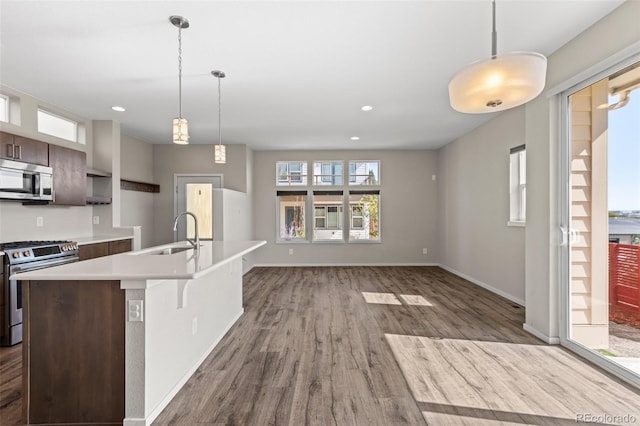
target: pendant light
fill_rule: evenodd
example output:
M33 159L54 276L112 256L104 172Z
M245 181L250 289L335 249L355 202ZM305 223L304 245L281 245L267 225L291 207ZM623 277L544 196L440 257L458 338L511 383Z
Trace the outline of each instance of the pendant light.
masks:
M222 71L218 70L215 70L210 73L218 79L218 139L218 143L219 144L215 145L214 158L215 163L220 164L226 164L226 147L222 144L221 135L221 79L225 78L226 74Z
M485 113L501 111L521 105L531 100L540 94L545 86L547 61L544 55L533 52L513 52L497 56L497 42L495 6L495 0L492 0L493 25L492 38L492 55L490 59L479 61L471 64L454 75L449 84L449 94L451 106L457 111L465 113Z
M178 144L185 145L189 143L188 122L185 118L182 117L182 42L181 33L182 29L189 28L189 23L187 19L181 16L174 15L169 18L171 23L178 28L178 55L179 99L179 117L173 119L173 143Z

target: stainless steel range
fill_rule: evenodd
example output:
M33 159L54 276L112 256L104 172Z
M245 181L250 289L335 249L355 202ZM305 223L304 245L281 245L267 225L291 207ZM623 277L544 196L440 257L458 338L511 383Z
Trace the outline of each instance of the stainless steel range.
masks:
M1 321L2 325L2 335L0 341L1 346L10 346L22 342L22 286L20 281L9 279L10 275L78 261L78 250L77 243L69 241L21 241L9 243L0 243L0 252L3 252L2 261L3 268L2 293L4 297L4 303Z

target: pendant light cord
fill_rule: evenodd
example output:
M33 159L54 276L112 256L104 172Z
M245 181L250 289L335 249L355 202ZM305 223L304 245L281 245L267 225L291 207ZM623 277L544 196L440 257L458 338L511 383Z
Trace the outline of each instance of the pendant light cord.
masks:
M492 19L493 23L492 32L492 51L491 56L494 60L495 59L497 55L497 41L496 22L495 1L496 0L492 0Z
M219 145L221 145L221 76L218 76L218 119L219 129L218 134L219 132Z
M182 40L181 36L182 24L178 26L179 31L178 34L178 41L179 45L178 50L179 77L179 119L182 119L182 59L181 57L182 53L182 49L181 44Z

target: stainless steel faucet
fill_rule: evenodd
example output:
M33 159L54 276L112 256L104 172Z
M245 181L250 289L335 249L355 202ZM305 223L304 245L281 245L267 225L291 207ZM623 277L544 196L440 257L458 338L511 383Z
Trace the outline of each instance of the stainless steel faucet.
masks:
M179 214L174 220L173 227L173 231L177 231L178 222L180 217L187 215L189 215L193 217L195 225L195 240L189 239L187 236L186 240L193 246L195 250L199 250L198 249L200 245L199 241L198 222L197 217L192 213L187 211Z

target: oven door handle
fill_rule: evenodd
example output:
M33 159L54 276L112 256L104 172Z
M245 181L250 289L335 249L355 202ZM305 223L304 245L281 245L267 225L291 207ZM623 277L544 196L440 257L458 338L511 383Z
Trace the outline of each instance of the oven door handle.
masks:
M22 264L10 266L9 271L9 275L41 269L49 267L57 266L65 264L79 261L79 256L68 256L61 259L51 259L39 261L31 262L27 264Z

